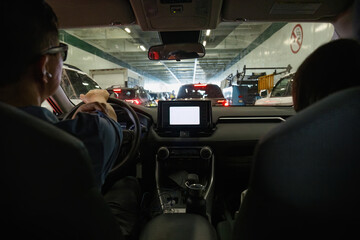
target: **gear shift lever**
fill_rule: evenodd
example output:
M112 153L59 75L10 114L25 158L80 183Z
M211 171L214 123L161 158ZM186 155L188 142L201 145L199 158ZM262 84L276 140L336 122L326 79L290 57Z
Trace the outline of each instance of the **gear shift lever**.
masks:
M192 213L201 215L207 218L206 211L206 201L204 198L205 186L199 183L199 178L197 174L188 174L188 178L185 184L187 188L186 212L187 213Z

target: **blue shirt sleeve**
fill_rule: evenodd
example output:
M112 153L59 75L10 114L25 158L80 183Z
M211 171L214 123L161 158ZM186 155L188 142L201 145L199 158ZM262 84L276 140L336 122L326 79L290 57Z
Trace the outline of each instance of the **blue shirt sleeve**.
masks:
M96 182L100 188L102 186L109 171L113 166L119 154L122 141L122 130L120 124L110 118L106 115L99 111L95 113L78 113L75 119L61 121L54 124L58 127L68 132L83 141L91 157L93 169L95 173Z
M119 154L123 136L121 125L100 111L96 111L95 113L78 113L76 118L62 121L58 120L55 115L45 108L33 106L19 108L30 114L53 124L63 130L82 140L88 151L92 161L92 164L95 176L95 180L99 188L102 186L109 171L113 166Z

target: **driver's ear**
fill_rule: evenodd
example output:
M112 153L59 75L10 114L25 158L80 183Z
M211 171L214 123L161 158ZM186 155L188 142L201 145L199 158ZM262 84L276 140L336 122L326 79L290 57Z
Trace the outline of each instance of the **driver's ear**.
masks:
M42 84L46 84L49 82L49 78L50 78L53 76L47 71L48 67L49 57L48 55L44 55L40 57L40 59L36 62L35 67L35 73L38 77L37 78Z

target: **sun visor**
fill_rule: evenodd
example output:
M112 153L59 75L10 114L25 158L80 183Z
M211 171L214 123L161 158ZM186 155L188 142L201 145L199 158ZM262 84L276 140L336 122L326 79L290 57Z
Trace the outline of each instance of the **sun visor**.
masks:
M47 0L48 4L52 7L59 20L60 29L61 28L93 27L115 25L123 25L134 24L136 20L130 4L128 0L100 0L102 1L94 0Z
M132 6L138 23L144 31L187 31L207 29L215 29L220 20L221 5L222 1L216 0L130 0Z
M232 0L223 0L222 16L224 21L292 21L290 22L299 21L333 21L338 15L340 13L348 8L351 4L353 0L322 1L317 0L313 1L309 0L293 1L262 0L248 0L244 1ZM326 1L326 4L321 3ZM261 8L257 7L261 5Z

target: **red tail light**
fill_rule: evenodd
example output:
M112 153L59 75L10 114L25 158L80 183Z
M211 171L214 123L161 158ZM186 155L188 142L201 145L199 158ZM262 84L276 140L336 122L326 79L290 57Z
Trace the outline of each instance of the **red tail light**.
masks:
M226 107L229 106L229 102L226 100L218 100L217 103L221 104Z
M112 91L115 93L120 93L121 91L121 89L119 88L114 88Z
M139 99L127 99L124 101L129 102L137 105L141 105L139 104L141 103Z

